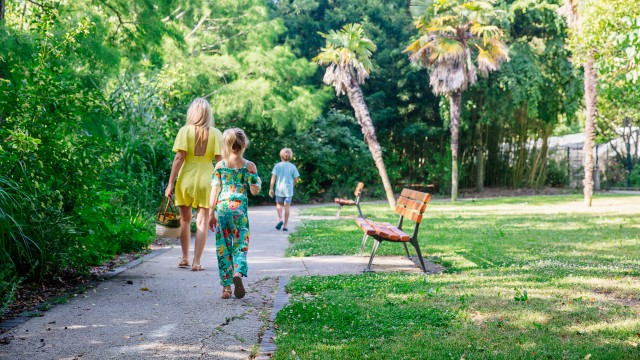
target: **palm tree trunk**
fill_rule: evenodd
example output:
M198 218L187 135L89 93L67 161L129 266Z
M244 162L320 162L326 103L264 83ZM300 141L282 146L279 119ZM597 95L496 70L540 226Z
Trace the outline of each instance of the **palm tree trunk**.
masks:
M596 88L597 82L597 76L594 64L593 51L591 51L584 66L584 76L586 113L585 128L585 138L583 150L584 158L584 172L583 189L585 206L589 207L592 205L593 185L593 152L595 132L595 115L597 103L597 92Z
M348 89L347 94L351 105L354 110L356 118L360 125L366 142L368 145L382 181L390 207L395 209L396 203L395 196L389 179L383 159L382 151L376 136L374 127L360 86L353 80Z
M449 94L450 106L450 120L451 142L452 165L451 184L451 202L456 202L458 195L458 150L459 132L461 108L461 92L457 91Z

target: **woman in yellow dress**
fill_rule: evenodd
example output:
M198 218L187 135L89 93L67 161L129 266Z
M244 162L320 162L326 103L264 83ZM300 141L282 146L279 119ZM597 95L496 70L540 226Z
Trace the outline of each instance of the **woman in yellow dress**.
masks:
M214 169L213 165L222 159L221 153L222 135L220 131L213 126L211 107L207 100L202 98L196 98L188 108L186 125L181 128L176 137L173 149L176 154L174 159L168 184L164 196L171 198L175 193L175 204L179 207L181 226L180 240L182 251L182 257L178 267L189 267L190 226L192 214L192 208L197 209L196 223L197 227L194 255L191 270L196 271L205 270L201 265L201 258L206 243L207 233L207 224L209 217L209 199L211 191L211 180ZM177 178L174 192L174 182Z

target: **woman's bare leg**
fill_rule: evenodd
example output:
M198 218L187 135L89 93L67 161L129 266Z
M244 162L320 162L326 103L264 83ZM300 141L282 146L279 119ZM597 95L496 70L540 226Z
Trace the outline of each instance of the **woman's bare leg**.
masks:
M182 260L187 260L187 263L189 258L190 236L190 226L192 214L192 210L191 206L179 206L180 218L181 227L180 236L180 240L182 252Z
M198 207L197 211L196 224L197 226L193 265L201 265L201 259L206 243L208 228L208 224L210 209Z

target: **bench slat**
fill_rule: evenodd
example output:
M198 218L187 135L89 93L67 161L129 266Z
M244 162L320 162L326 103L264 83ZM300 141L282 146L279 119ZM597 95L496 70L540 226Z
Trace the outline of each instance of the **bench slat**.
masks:
M422 214L420 214L408 208L403 207L398 205L395 210L399 215L403 216L412 220L417 223L420 223L422 219Z
M363 182L359 182L356 187L355 192L354 190L354 195L357 197L359 197L361 192L362 191L364 187L364 183Z
M401 193L401 196L414 200L420 201L425 203L429 202L431 198L430 194L408 189L403 189Z
M357 225L368 235L374 235L376 234L376 230L371 226L369 221L365 219L361 218L357 218L356 221Z
M399 240L400 236L396 234L383 223L378 223L370 222L369 224L376 230L376 234L386 239L390 240L395 241Z
M334 202L341 205L355 205L355 201L350 199L344 199L336 198L335 197Z
M399 229L395 226L389 223L385 223L382 225L385 225L388 230L392 232L398 236L398 241L408 241L410 240L410 236Z
M398 204L417 211L422 214L426 210L427 206L427 203L422 202L413 200L402 196L401 195L398 199Z

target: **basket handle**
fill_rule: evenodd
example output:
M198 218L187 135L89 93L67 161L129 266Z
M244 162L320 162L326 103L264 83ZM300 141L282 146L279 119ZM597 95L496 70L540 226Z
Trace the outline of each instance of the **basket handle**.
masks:
M163 222L164 222L164 218L167 210L168 209L174 213L174 214L178 214L177 210L175 206L171 200L172 200L172 196L170 197L163 197L163 199L160 204L158 211L157 216L158 221ZM164 204L164 211L161 211L163 207ZM165 202L166 200L166 204L165 206Z

